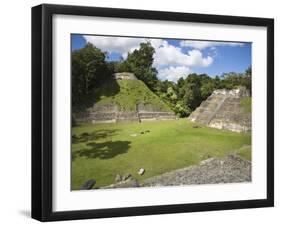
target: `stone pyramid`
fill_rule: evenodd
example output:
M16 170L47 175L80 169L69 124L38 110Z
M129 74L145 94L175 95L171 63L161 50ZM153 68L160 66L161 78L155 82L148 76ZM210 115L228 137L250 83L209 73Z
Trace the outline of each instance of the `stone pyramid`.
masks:
M196 122L200 124L215 128L229 130L237 132L247 132L251 130L251 112L246 112L241 105L242 98L249 97L249 92L245 87L240 87L237 89L229 90L223 89L219 90L215 90L206 100L202 102L200 106L190 115L188 119L193 122Z
M113 79L106 82L98 89L94 96L96 96L97 100L90 101L90 105L86 109L75 111L72 114L74 122L81 123L89 122L94 123L106 123L129 122L138 122L158 120L172 120L176 119L176 116L166 103L165 103L147 87L145 83L137 79L133 73L125 72L113 74Z

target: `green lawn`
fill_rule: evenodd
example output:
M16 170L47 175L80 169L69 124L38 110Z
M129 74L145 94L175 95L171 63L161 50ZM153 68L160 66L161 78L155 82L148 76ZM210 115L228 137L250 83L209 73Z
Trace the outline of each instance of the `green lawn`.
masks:
M85 181L94 178L97 182L95 187L105 186L114 183L116 174L124 174L129 173L134 177L141 181L144 179L176 169L182 168L190 165L195 164L204 159L216 156L224 156L229 153L237 153L250 160L251 158L251 133L246 134L220 130L206 127L192 128L195 124L187 121L186 119L171 121L160 121L136 123L104 124L95 125L89 124L74 127L72 131L73 136L72 153L72 189L79 189ZM145 175L139 176L136 172L141 168L145 168Z
M242 147L235 151L235 153L239 155L243 158L247 160L251 161L251 145L243 145Z

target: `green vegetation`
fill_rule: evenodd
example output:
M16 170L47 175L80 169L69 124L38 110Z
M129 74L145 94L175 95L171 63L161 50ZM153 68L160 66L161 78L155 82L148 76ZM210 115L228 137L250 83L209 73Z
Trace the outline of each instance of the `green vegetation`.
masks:
M183 119L172 121L161 121L137 123L103 124L98 125L88 124L77 126L72 128L72 189L79 189L85 181L94 178L97 182L96 187L105 186L114 183L116 174L123 174L130 173L134 177L141 181L146 178L161 174L172 170L181 168L195 164L204 159L217 156L224 156L237 150L241 156L250 159L251 133L238 133L205 127L194 127L195 124ZM139 176L137 172L141 167L146 170L144 176Z
M239 155L243 158L250 161L252 160L251 149L251 145L243 145L242 147L238 149L235 153Z
M120 110L127 111L132 111L136 110L136 104L150 104L159 110L170 111L170 108L140 80L118 80L116 81L112 81L105 83L99 88L95 90L94 94L94 98L95 98L94 102L99 104L112 103L116 104ZM118 86L117 90L114 91L116 85Z
M140 43L140 48L135 50L131 53L128 53L127 59L119 62L115 62L114 69L117 72L122 72L126 71L129 72L133 72L139 80L143 81L152 91L156 91L157 87L157 84L159 81L157 77L157 71L153 66L152 68L153 60L153 55L155 52L154 48L153 48L149 42L145 43Z
M231 153L235 153L246 159L251 161L251 133L238 133L199 126L186 120L162 121L135 123L105 124L94 124L75 125L75 121L72 117L73 122L72 135L72 189L79 189L88 179L94 179L98 182L95 187L105 186L114 183L117 174L123 175L129 173L139 181L157 175L173 170L196 164L205 159L212 157L222 157ZM167 111L172 110L180 117L186 117L194 110L216 89L231 89L244 86L251 91L251 66L242 73L229 72L221 76L211 77L206 74L193 74L185 75L176 82L162 81L157 78L157 71L153 66L153 57L155 50L149 42L139 44L139 48L128 54L126 59L113 62L107 61L107 54L88 42L82 49L72 51L72 108L73 112L83 111L94 104L116 104L121 111L134 111L138 104L148 104L159 110ZM117 72L133 72L139 80L116 80L111 76ZM251 97L242 99L240 104L246 113L251 112ZM145 168L145 173L142 177L136 172L141 168Z
M233 72L225 73L221 76L211 77L206 74L198 74L194 73L187 75L182 75L183 77L177 81L177 83L169 81L162 81L157 78L157 70L153 66L153 55L155 51L150 42L140 43L139 48L128 54L127 59L120 59L119 61L111 62L106 61L107 53L102 51L89 43L83 48L72 52L72 105L73 109L82 109L88 104L93 105L93 94L98 102L100 93L95 92L101 85L112 81L112 74L116 72L133 72L139 80L143 81L148 88L159 97L180 117L186 117L199 106L201 102L207 98L215 89L232 89L240 86L244 86L251 91L251 67L247 68L244 73L237 73ZM123 87L118 87L119 83L114 83L106 86L112 86L112 91L106 91L105 96L112 98L117 94L119 89L123 92ZM124 101L123 97L118 96L118 101L120 101L120 106L123 106ZM129 102L135 102L129 100Z
M193 73L188 75L185 79L181 78L175 83L167 81L161 82L160 90L158 90L158 94L171 108L179 117L186 117L200 105L202 101L206 100L211 93L217 89L232 89L237 88L240 86L245 86L248 90L251 85L251 75L246 73L251 73L251 69L247 69L245 73L241 74L232 72L230 73L226 73L221 77L216 76L215 78L210 77L205 74L199 74Z
M240 105L246 114L247 113L251 113L252 99L251 97L243 97L245 98L241 98Z
M104 83L104 81L111 77L112 72L108 66L105 60L106 54L99 49L88 43L84 48L78 50L72 51L72 105L75 106L80 105L85 99L88 95L92 93L94 89Z

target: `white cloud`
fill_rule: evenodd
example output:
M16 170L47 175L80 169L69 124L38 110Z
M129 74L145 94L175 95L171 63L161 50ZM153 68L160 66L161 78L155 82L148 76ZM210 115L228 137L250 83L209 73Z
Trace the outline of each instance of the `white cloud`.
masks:
M188 52L188 57L187 55L189 62L188 66L197 66L206 67L212 64L213 62L213 58L209 56L208 55L205 59L202 54L199 50L192 50Z
M182 65L191 67L194 66L201 67L205 67L211 65L213 61L213 57L207 56L205 59L202 54L199 50L192 50L187 52L186 54L181 51L181 48L170 45L167 43L158 48L155 53L154 58L154 66L157 67L164 64L173 65Z
M168 42L166 40L160 39L145 39L151 43L151 44L156 50L161 47L168 45Z
M169 66L169 67L162 69L158 70L158 75L161 80L167 80L176 82L180 77L186 78L188 74L192 73L191 72L190 68L186 66L179 66L173 67L175 66Z
M180 46L185 47L191 47L196 49L200 49L201 50L209 47L222 46L238 46L242 47L244 45L243 43L235 42L226 42L208 41L193 41L185 40L180 42Z
M139 48L140 43L145 41L145 39L141 38L135 38L119 37L115 37L95 36L89 36L85 35L83 36L87 42L91 43L103 51L105 52L113 53L111 52L119 53L126 56L128 52L131 52Z
M159 39L153 39L137 38L117 37L113 37L107 36L109 37L103 36L90 36L84 35L85 40L90 43L102 50L103 52L116 53L120 53L124 59L127 58L128 52L132 52L140 47L140 43L149 41L153 47L154 47L156 51L158 48L164 44L168 44L165 40Z
M91 43L105 52L114 53L112 52L121 54L124 59L126 59L128 52L132 52L136 49L138 49L141 42L149 41L155 50L153 66L158 70L158 77L161 79L167 79L171 81L175 81L184 76L190 73L190 67L207 67L213 63L213 58L210 56L204 57L200 50L196 49L191 50L186 53L182 52L182 48L169 44L166 40L160 39L131 38L123 37L115 37L93 36L89 36L85 35L84 37L87 42Z

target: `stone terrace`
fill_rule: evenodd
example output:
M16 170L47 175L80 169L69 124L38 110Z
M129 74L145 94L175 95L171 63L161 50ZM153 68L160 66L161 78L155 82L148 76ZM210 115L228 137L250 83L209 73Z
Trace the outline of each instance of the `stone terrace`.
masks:
M106 123L129 122L140 122L144 121L163 120L172 120L177 118L173 112L164 111L160 111L152 108L154 107L149 105L145 106L141 105L143 106L136 107L136 111L127 112L123 111L119 111L117 106L113 104L104 104L100 105L96 104L93 107L88 109L87 112L79 113L73 113L73 116L76 122L81 123L85 122L100 123Z
M189 117L189 120L201 124L206 125L210 127L221 129L225 129L237 132L246 132L251 130L251 113L247 113L241 108L240 103L242 97L249 97L249 92L243 87L238 89L232 90L216 90L204 101L201 104Z

